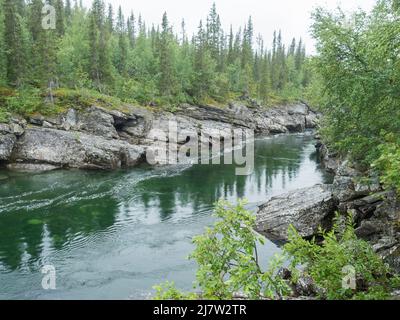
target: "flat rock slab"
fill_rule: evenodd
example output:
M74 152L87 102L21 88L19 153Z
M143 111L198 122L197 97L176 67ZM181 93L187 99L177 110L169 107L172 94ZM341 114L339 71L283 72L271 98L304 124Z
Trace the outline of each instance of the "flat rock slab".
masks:
M274 197L264 205L260 206L257 216L256 230L268 238L273 241L287 241L288 237L288 228L292 224L302 237L306 238L310 238L318 234L318 230L320 226L325 229L331 228L332 221L338 204L337 199L333 196L331 186L329 185L317 185L312 187L298 190L280 196Z
M145 151L143 146L135 146L120 140L107 139L94 135L77 132L65 131L50 129L33 128L27 130L23 138L18 141L15 153L16 162L35 164L48 164L57 167L87 169L115 169L123 167L132 167L140 163Z

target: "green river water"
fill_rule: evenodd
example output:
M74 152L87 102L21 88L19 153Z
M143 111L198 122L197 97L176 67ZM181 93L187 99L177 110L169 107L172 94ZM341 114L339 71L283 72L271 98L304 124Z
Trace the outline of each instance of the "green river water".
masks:
M330 177L326 175L317 162L312 133L257 139L255 146L256 156L254 173L248 176L236 176L234 165L200 165L157 168L143 167L112 172L58 171L40 174L26 174L0 171L0 299L149 299L153 285L169 280L174 281L179 288L188 290L192 288L196 266L186 258L193 248L191 242L192 237L203 232L204 228L213 223L212 211L214 203L221 197L233 202L245 197L249 202L248 209L254 210L271 196L295 189L329 181ZM56 269L56 290L44 290L41 284L43 276L40 268L51 263ZM273 243L269 242L260 250L263 263L267 264L270 257L280 250Z

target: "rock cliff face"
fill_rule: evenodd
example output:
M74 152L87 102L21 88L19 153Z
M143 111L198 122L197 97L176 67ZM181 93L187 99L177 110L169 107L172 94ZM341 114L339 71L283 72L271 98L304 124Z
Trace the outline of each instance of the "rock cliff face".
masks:
M353 216L356 229L356 235L360 238L365 240L371 243L375 251L398 272L400 272L400 202L394 191L390 190L384 190L379 182L379 178L372 173L364 172L360 171L356 166L346 160L338 161L339 164L335 171L336 175L333 185L333 193L339 202L338 209L340 213L345 214L349 213Z
M370 172L365 172L347 160L338 158L336 154L330 153L325 145L318 143L317 148L320 156L327 170L335 174L334 183L329 186L322 186L318 185L307 189L298 190L285 195L273 198L260 208L257 214L257 230L272 240L286 241L288 226L293 225L303 237L308 238L318 235L318 226L328 229L332 226L335 212L339 212L343 222L348 214L352 215L355 224L357 236L371 243L375 251L398 272L400 272L400 202L394 191L383 189L377 176Z
M222 132L231 132L235 129L250 129L259 134L273 134L295 132L301 132L308 128L314 128L318 121L319 115L304 104L299 104L270 108L266 109L256 105L249 108L243 103L231 103L227 108L219 108L208 106L199 106L183 105L176 113L158 112L152 112L146 109L132 106L124 106L124 111L110 110L94 106L85 110L71 109L67 112L58 116L46 117L39 115L26 119L20 118L13 118L8 124L0 124L0 164L11 169L28 171L32 170L39 171L61 168L102 169L115 169L123 167L132 167L146 160L146 152L154 137L150 134L155 130L162 130L168 134L170 121L176 123L178 128L178 140L174 142L179 145L184 144L189 137L198 136L205 132L210 135Z

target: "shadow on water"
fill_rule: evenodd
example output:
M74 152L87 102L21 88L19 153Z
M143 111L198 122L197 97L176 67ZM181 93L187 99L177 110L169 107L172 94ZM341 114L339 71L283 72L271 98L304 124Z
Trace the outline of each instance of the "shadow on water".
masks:
M31 175L1 172L0 191L0 284L6 284L6 296L19 296L24 290L11 282L22 274L27 275L37 273L41 266L48 261L59 261L65 265L77 266L75 272L84 272L77 265L97 254L96 258L112 270L116 269L141 269L138 253L151 256L155 250L168 248L177 255L164 263L170 269L177 268L172 259L180 260L184 258L191 237L200 232L204 226L212 222L211 216L213 204L221 197L233 202L240 198L249 199L249 208L254 209L269 197L289 190L324 182L329 182L329 178L318 165L311 135L291 135L257 140L254 172L248 176L236 176L234 165L198 165L182 168L153 168L143 167L128 171L104 172L62 171ZM118 266L118 252L134 247L122 266ZM172 234L179 235L179 241L170 240ZM101 271L93 267L92 273L101 275ZM96 284L95 290L105 289L102 285ZM135 282L131 284L140 288L143 284ZM161 277L157 275L154 280L150 275L149 283ZM105 298L120 297L112 293ZM65 269L65 278L72 277ZM192 279L192 269L188 278L189 284ZM28 297L36 296L27 292ZM163 257L158 262L163 265Z

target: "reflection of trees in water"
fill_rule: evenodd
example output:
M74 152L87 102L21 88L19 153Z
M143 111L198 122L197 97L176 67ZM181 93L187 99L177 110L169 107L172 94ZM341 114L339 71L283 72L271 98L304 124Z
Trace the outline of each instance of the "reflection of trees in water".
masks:
M118 200L112 191L115 184L125 181L120 173L112 174L108 173L60 172L31 177L20 176L7 184L7 190L0 185L0 194L14 196L37 190L43 190L23 197L23 201L28 204L62 197L59 201L42 208L18 209L0 214L0 263L9 270L15 270L19 268L33 266L36 261L45 258L44 247L49 247L54 250L60 250L79 235L84 238L109 228L116 223L117 214L129 214L129 209L133 206L144 207L143 215L156 206L162 220L167 219L177 212L178 206L189 207L195 213L211 206L221 197L227 198L244 197L248 194L248 186L255 186L259 193L266 189L272 189L273 181L281 178L284 185L294 179L298 174L304 155L304 138L291 136L257 142L254 173L249 176L235 176L235 165L201 165L195 166L177 175L143 180L130 191L131 186L128 181L125 187L130 190L124 190L127 199ZM102 195L97 197L85 197L74 199L74 195L78 197L89 190L89 194ZM133 195L137 199L132 203Z
M91 200L84 200L68 203L62 202L57 205L36 209L20 209L0 214L0 267L2 263L6 269L13 270L24 267L32 267L36 261L42 258L46 246L56 250L61 249L78 235L87 236L94 232L105 230L115 223L115 218L118 208L118 203L111 195ZM25 178L21 177L15 180L19 183L15 187L20 193L43 189L43 176ZM30 202L34 203L38 200L53 199L59 197L65 190L58 188L48 190L44 193L35 193L24 197L24 202L28 204ZM79 185L83 187L92 181L92 177L82 173ZM62 177L52 173L52 179L57 178L62 182ZM9 195L16 194L17 190L13 190ZM75 194L86 191L80 189ZM103 191L98 188L98 192ZM68 185L68 181L64 182Z
M106 199L97 200L92 203L84 205L76 205L63 208L58 208L46 213L40 210L33 210L27 215L22 212L15 212L0 219L0 254L0 261L11 270L15 270L23 264L23 258L27 253L29 257L28 263L36 261L41 257L45 240L50 240L50 246L57 250L61 249L78 234L86 236L94 232L105 230L114 224L116 211L118 207L116 201L110 197ZM45 227L48 231L45 238ZM13 216L20 216L17 219Z
M149 208L149 204L154 202L159 204L160 215L161 219L166 219L176 212L178 206L190 206L195 213L203 207L214 203L220 198L236 197L241 198L245 197L248 184L256 182L259 193L263 188L272 189L272 182L281 177L283 186L296 178L305 155L304 147L305 139L297 136L289 136L263 141L257 141L254 173L249 176L235 176L235 165L197 165L176 176L149 179L140 183L140 188L149 191L142 193L142 200L145 207Z

